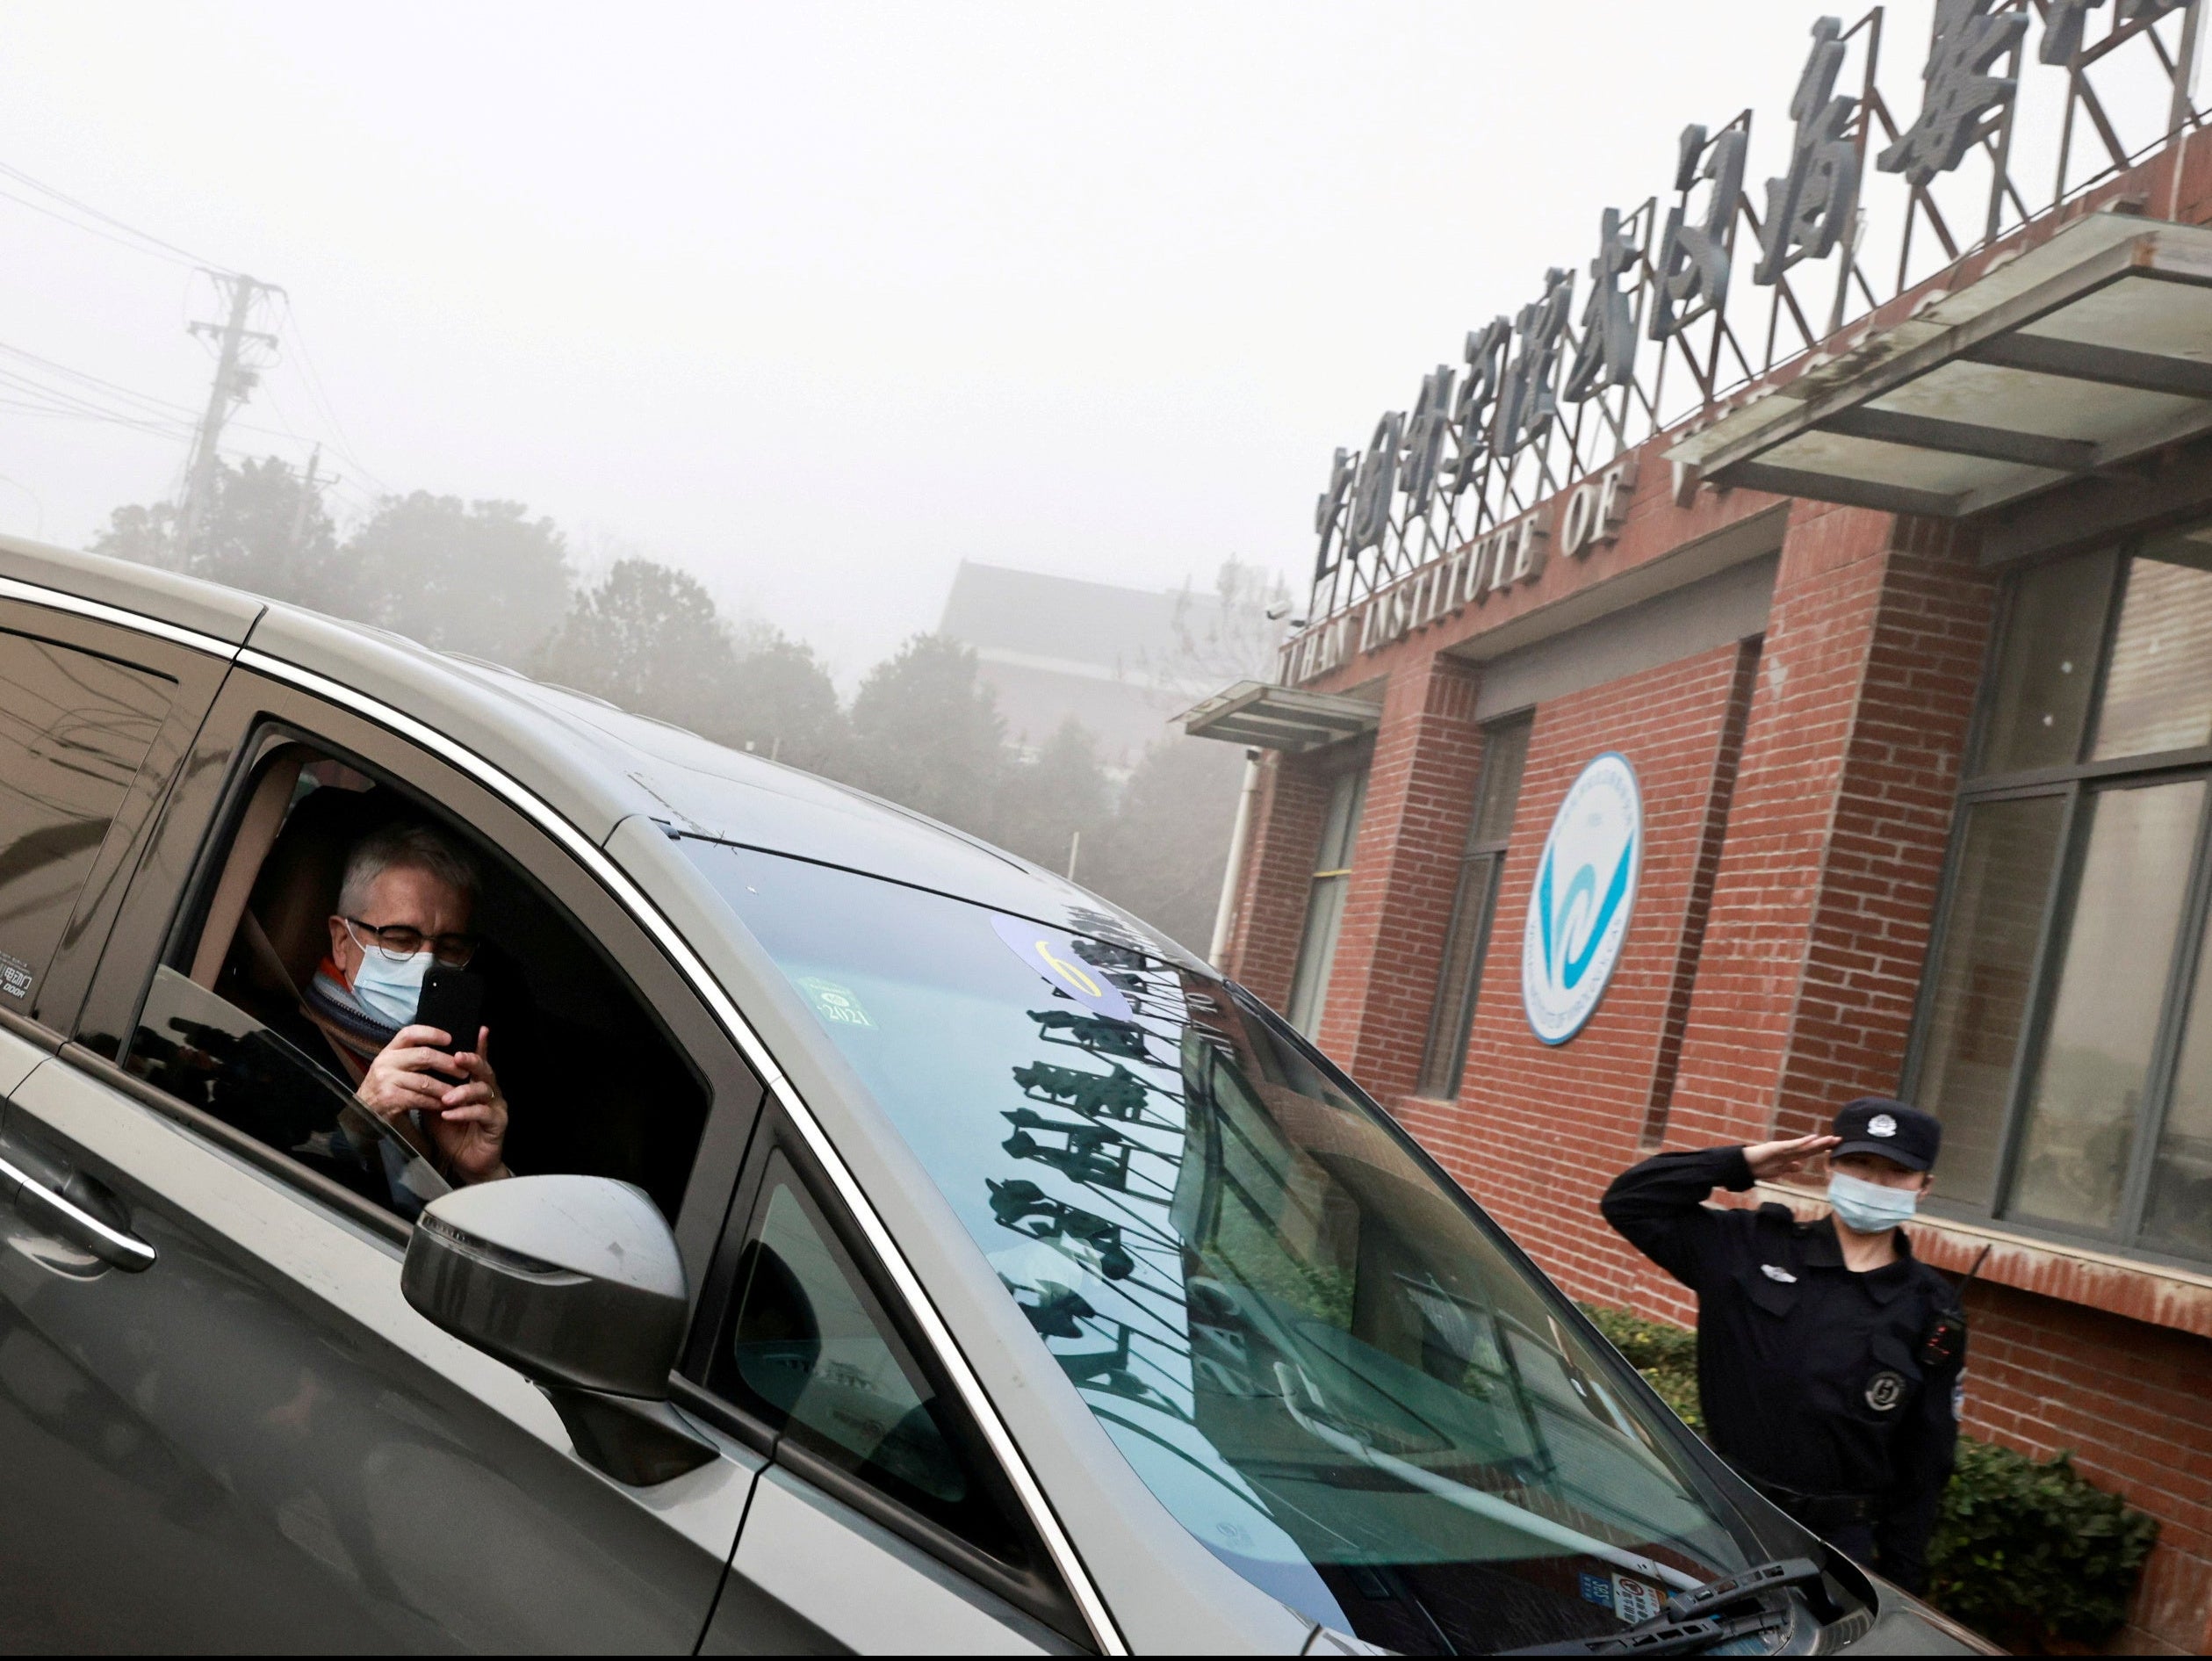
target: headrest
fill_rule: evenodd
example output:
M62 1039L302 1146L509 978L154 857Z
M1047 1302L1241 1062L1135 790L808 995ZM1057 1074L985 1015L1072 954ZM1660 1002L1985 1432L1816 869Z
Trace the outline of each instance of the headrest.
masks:
M304 991L330 947L327 920L334 913L347 856L364 835L398 814L403 808L393 791L380 787L365 792L328 787L314 790L292 808L257 877L249 904L298 990Z

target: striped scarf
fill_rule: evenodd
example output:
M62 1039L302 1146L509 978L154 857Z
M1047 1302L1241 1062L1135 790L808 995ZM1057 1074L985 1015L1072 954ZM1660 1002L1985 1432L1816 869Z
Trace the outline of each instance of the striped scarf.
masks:
M357 1083L369 1064L401 1029L361 1003L333 960L327 956L321 963L302 1000L306 1014L331 1040L355 1072Z

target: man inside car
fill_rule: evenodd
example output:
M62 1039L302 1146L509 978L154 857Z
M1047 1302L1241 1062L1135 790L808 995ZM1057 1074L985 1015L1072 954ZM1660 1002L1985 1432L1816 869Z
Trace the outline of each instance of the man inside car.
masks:
M330 950L304 994L305 1011L323 1034L360 1103L457 1187L510 1176L503 1158L509 1110L488 1056L488 1028L452 1035L415 1022L425 978L433 966L465 967L479 943L467 930L479 880L472 863L438 832L420 820L400 820L372 830L356 845L346 860L336 910L328 919Z

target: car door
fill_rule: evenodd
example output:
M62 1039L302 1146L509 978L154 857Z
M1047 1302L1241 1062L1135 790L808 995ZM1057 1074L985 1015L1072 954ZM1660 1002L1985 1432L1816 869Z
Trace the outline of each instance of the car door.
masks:
M11 1534L0 1557L0 1641L43 1649L691 1650L707 1622L762 1455L718 1431L717 1459L657 1488L627 1489L580 1460L548 1401L517 1373L420 1319L400 1292L407 1223L141 1075L146 1048L187 1015L251 1024L190 976L193 929L222 899L226 852L261 791L254 766L274 746L308 742L443 809L545 888L666 1026L711 1098L674 1226L704 1268L760 1101L759 1086L617 905L537 828L472 777L343 709L235 670L150 833L71 1042L9 1088L0 1155L23 1179L0 1217L0 1527ZM27 1057L0 1053L0 1084Z
M991 1654L1071 1653L1089 1647L1086 1631L985 1443L926 1354L801 1137L774 1111L755 1142L682 1369L694 1412L767 1455L703 1653L758 1654L825 1651Z

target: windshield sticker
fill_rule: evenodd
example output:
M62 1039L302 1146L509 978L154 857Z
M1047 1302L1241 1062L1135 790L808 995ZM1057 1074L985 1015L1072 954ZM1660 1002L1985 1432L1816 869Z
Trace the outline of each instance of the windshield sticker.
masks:
M1007 915L993 914L992 925L1002 942L1055 987L1056 991L1094 1014L1121 1021L1133 1020L1133 1011L1126 996L1102 969L1084 958L1085 943L1071 934Z
M1611 1576L1612 1607L1618 1619L1632 1625L1656 1619L1661 1612L1663 1599L1658 1589L1641 1580L1615 1571Z
M868 1029L875 1025L852 990L841 985L818 977L797 977L795 982L809 1000L818 1017L829 1025Z
M34 978L33 973L29 964L4 952L0 952L0 992L16 1000L27 1000Z

